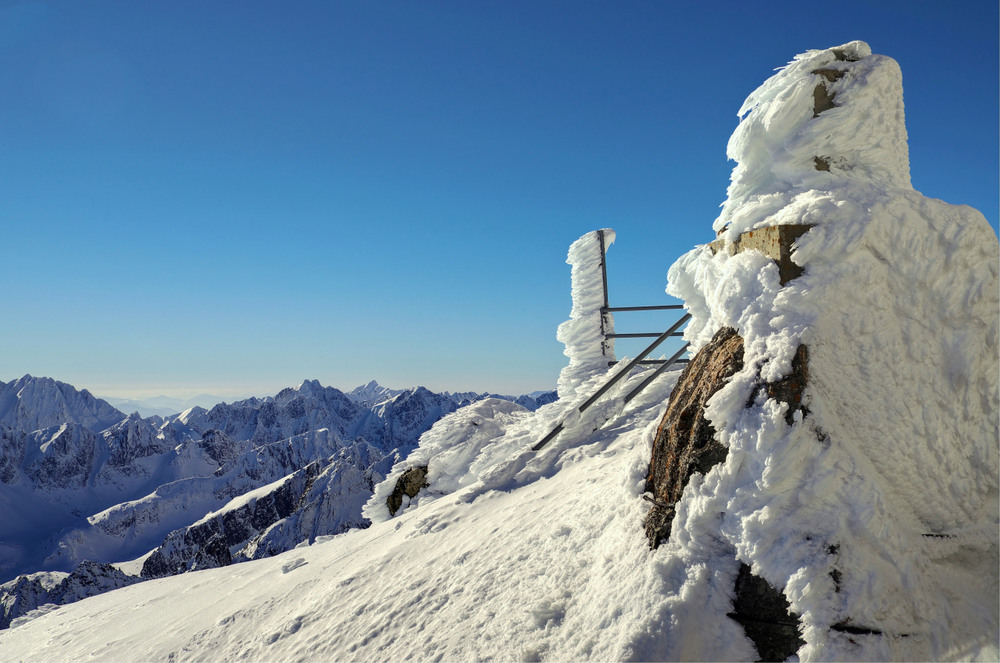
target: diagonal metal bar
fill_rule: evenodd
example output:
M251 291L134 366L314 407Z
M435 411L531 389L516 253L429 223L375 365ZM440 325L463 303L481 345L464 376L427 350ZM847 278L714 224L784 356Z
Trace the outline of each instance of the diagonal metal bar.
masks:
M624 369L619 372L578 408L581 413L591 406L613 386L623 378L637 365L651 353L656 348L691 318L691 313L686 313L682 318L660 335L644 350L627 364Z
M624 402L627 403L640 393L661 374L673 365L678 362L681 356L687 351L690 344L686 343L678 352L664 362L648 376L624 398Z
M581 413L586 410L623 378L629 374L631 370L650 354L656 348L691 318L690 313L686 313L682 318L660 335L635 358L630 361L622 370L617 373L596 392L577 408ZM537 451L541 449L563 429L563 422L561 422L548 434L531 449Z

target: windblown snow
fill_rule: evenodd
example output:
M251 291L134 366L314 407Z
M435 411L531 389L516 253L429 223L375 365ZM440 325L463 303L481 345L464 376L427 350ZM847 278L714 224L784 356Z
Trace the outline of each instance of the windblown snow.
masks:
M791 257L805 272L782 285L776 263L761 253L696 247L670 267L667 288L693 315L685 333L696 353L721 327L733 327L745 341L744 368L710 400L705 413L729 455L706 474L695 474L678 502L670 540L651 552L641 526L650 505L643 498L652 442L678 372L667 372L627 405L623 399L646 375L640 368L582 414L577 407L625 364L608 367L601 331L600 251L591 232L571 247L574 310L558 332L570 361L559 378L559 400L533 411L489 398L440 419L376 489L362 512L373 524L265 559L145 582L71 604L34 611L0 633L2 657L16 660L757 660L755 645L732 617L734 584L741 562L785 594L802 628L798 660L996 660L1000 655L998 564L998 319L998 239L980 212L924 197L910 187L900 70L893 60L856 43L800 55L748 97L728 150L737 163L716 230L725 242L767 225L809 225ZM809 348L809 379L802 402L809 414L794 413L759 387L788 375L798 347ZM426 485L392 516L385 501L406 469L427 466ZM539 452L530 449L560 421L565 429ZM833 101L820 109L820 83Z

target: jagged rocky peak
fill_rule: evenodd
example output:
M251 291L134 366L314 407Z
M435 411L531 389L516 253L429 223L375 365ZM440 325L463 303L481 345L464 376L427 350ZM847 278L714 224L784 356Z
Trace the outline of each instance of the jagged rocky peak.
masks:
M73 386L50 378L25 375L17 380L6 384L0 383L0 422L18 430L29 432L67 423L79 424L97 433L127 417L104 400L94 397L87 389L78 390Z
M164 453L172 448L173 444L158 432L153 422L143 418L135 411L125 419L108 428L104 433L110 455L108 461L109 465L120 468L134 464L137 459Z
M369 405L374 405L386 400L390 399L404 392L405 390L387 388L381 385L377 381L373 380L364 385L357 387L346 394L348 398L356 402Z
M42 572L19 577L12 581L0 585L0 630L9 627L12 621L45 604L61 605L73 602L108 591L130 585L139 581L140 577L127 575L110 564L84 561L72 573L58 572Z
M294 388L286 388L281 390L275 397L275 401L282 402L288 400L297 396L314 397L322 398L328 391L340 391L330 387L323 387L319 381L314 379L306 379Z

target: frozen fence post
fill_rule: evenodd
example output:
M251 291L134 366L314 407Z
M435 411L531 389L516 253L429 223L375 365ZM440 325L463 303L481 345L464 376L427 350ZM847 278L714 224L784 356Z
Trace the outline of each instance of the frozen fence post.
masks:
M558 393L560 398L570 398L576 396L580 385L595 376L606 372L610 361L615 362L613 338L607 336L614 333L614 322L612 314L604 309L608 308L606 284L605 253L608 245L614 242L615 234L610 228L589 232L573 243L569 250L567 261L571 266L571 279L572 305L569 319L557 328L557 339L565 345L564 353L569 359L569 364L561 371L558 382Z

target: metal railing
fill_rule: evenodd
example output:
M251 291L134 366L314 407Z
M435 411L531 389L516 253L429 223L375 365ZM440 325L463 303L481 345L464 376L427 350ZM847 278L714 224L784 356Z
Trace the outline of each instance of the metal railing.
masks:
M678 310L683 309L682 305L633 306L610 307L608 297L605 244L603 229L599 231L604 301L604 305L601 309L601 330L605 340L612 338L655 338L650 344L577 408L581 414L594 404L616 384L625 377L638 365L659 365L642 382L631 390L624 398L624 403L628 403L673 365L689 361L680 357L688 351L689 344L685 343L674 355L667 359L645 359L649 354L670 337L683 337L683 332L677 331L692 318L687 312L664 332L616 333L605 332L605 315L613 312L639 311ZM559 422L552 431L531 448L535 451L540 450L564 429L564 422ZM612 366L617 362L609 361L607 365Z

